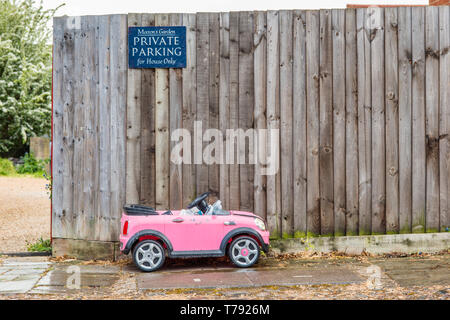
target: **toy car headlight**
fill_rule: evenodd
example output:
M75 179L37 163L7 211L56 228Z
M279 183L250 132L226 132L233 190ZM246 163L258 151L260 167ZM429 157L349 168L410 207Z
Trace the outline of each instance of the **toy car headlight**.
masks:
M266 229L265 224L261 219L257 218L255 218L255 223L256 225L260 230L265 231Z

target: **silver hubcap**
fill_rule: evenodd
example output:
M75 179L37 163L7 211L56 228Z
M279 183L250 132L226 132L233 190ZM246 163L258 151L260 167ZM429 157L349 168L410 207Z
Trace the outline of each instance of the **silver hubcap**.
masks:
M252 264L256 259L258 255L258 251L259 249L257 245L253 242L247 239L242 239L244 240L237 241L234 245L232 249L232 254L234 261L235 261L241 265L246 266Z
M138 264L142 267L146 269L152 269L156 267L160 262L162 258L162 252L160 248L156 245L152 243L148 243L141 246L136 252L136 259Z

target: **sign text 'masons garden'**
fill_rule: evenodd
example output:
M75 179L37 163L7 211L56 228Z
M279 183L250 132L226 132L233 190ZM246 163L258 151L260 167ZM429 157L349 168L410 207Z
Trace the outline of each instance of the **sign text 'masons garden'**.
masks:
M183 26L174 26L170 27L130 27L128 40L129 50L129 68L182 68L186 66L186 28Z

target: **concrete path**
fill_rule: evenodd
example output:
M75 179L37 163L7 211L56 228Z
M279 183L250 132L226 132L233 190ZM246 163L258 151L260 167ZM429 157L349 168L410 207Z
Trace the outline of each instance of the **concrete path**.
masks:
M93 291L106 293L110 289L119 291L127 286L134 293L150 291L177 289L199 289L256 288L270 286L332 285L367 284L368 279L378 277L384 287L400 286L406 288L416 286L444 286L443 295L448 295L450 287L450 254L422 259L417 257L405 258L372 258L362 262L356 259L296 259L281 261L269 258L263 259L255 267L247 269L233 268L228 261L213 263L217 260L210 261L200 260L170 260L159 272L145 273L138 270L131 262L119 265L109 264L86 265L78 261L50 262L44 257L20 258L3 258L0 264L0 300L2 295L25 294L61 294L61 298L67 295Z
M343 284L358 283L364 281L358 274L347 267L335 267L323 269L307 268L266 269L260 270L256 268L250 269L224 269L196 272L189 271L179 272L172 272L142 273L138 274L137 279L138 288L142 290L149 289L197 288L217 288L250 287L291 285L332 284Z

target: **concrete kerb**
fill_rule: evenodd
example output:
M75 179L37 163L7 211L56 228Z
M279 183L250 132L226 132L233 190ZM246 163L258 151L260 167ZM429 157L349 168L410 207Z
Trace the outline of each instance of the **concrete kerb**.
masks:
M403 253L407 254L420 253L435 253L450 249L450 233L430 233L428 234L406 234L384 235L356 236L328 237L317 237L275 240L271 240L271 250L275 253L295 253L305 251L326 253L333 252L340 252L352 255L358 255L364 252L372 254Z

